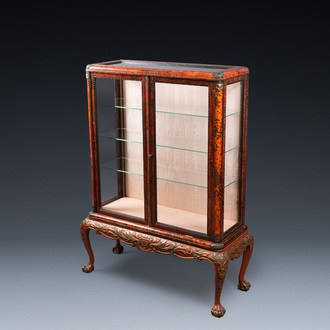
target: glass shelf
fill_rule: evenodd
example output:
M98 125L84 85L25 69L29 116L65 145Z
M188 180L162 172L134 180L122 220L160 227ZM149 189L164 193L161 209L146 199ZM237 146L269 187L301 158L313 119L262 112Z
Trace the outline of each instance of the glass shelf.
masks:
M142 137L142 132L136 131L128 130L124 128L119 128L117 129L107 130L100 132L99 137L103 138L107 138L119 141L134 143L143 144ZM179 146L188 145L190 141L190 138L178 137L173 137L169 138L168 136L156 136L162 141L166 140L173 144L178 144ZM198 153L207 154L207 151L199 150L197 149L201 147L201 143L198 142L194 145L198 148L194 149L188 149L175 146L159 144L156 144L157 147L166 148Z
M174 115L187 116L203 118L208 118L208 116L194 114L188 113L175 112L167 111L157 110L156 113L169 114Z
M226 127L225 146L225 150L230 150L239 145L240 143L240 137L241 121L241 117L240 112L236 112L231 114L227 116L226 121Z
M238 111L228 114L225 116L226 118L237 114L241 113L241 111Z
M193 186L201 188L207 188L207 173L199 171L194 170L190 170L186 168L179 168L174 166L170 166L161 164L157 164L157 179L160 180L182 184Z
M238 145L230 149L225 151L225 153L227 153L240 147L240 145Z
M202 118L208 118L208 116L206 115L201 115L190 113L183 113L178 110L179 111L167 111L157 110L154 112L159 113L173 115L186 116ZM116 105L115 108L120 109L126 109L133 110L142 111L142 108L135 108L131 107L123 106ZM107 106L106 104L105 106Z
M115 129L107 130L100 132L99 137L111 139L119 141L126 142L142 144L143 142L142 131L131 130L123 128L119 128Z
M180 110L180 106L178 105L178 106L173 108L176 109L172 111L166 110L157 110L154 112L159 113L170 114L174 115L189 116L203 118L208 118L208 115L194 114L191 110L186 113L184 113L181 111ZM118 105L115 105L115 108L122 109L128 109L142 111L142 108L131 107ZM235 111L233 112L228 114L224 117L229 117L233 115L235 115L241 113L241 111ZM102 104L101 105L112 107L110 105Z
M187 116L203 118L208 118L208 115L201 115L189 113L183 113L179 111L181 110L173 111L167 111L157 110L154 112L158 113L169 114L174 115ZM116 105L115 108L122 109L128 109L133 110L142 111L142 108L137 108L122 106ZM241 111L236 111L225 116L225 117L229 117L233 115L235 115L241 113ZM107 106L109 105L104 105Z
M170 146L156 144L157 147L166 148L178 150L192 152L200 153L204 154L208 154L207 153L206 151L193 150L189 149L181 148Z
M157 177L157 181L158 180L166 181L180 184L202 188L207 189L206 182L201 181L201 172L195 170L183 168L177 168L173 167L163 164L157 164L157 173L163 174L163 177ZM115 171L122 173L131 174L141 176L143 176L143 165L140 160L130 158L120 157L112 160L101 163L100 166L101 168ZM190 177L190 182L184 182L181 178L185 178ZM170 173L170 176L166 177L166 173Z
M160 178L158 176L157 180L161 180L174 183L181 184L185 185L190 186L206 189L208 187L204 186L201 186L197 185L184 182L177 181L168 179Z
M116 129L101 131L99 137L113 139L118 141L134 143L143 144L142 137L142 132L140 131L134 131L123 128L120 128ZM179 150L198 153L207 154L207 151L204 151L188 149L170 146L166 145L156 144L157 147L174 149ZM224 152L227 153L235 149L240 147L240 145L236 146ZM181 141L187 142L186 141L187 139L181 139ZM125 136L125 138L122 138L118 136ZM176 140L180 141L180 139Z
M141 160L133 159L131 158L119 157L100 164L100 168L107 169L117 171L123 173L124 173L143 176L143 163L141 163Z
M239 180L239 178L236 178L235 180L225 185L225 189L226 188Z
M225 155L225 184L224 182L225 187L231 184L236 181L236 179L240 177L240 175L239 171L240 167L238 166L240 158L240 150L239 146L237 146L227 151Z
M191 170L174 168L172 168L166 165L157 164L157 173L171 170L171 174L174 179L167 178L163 177L157 177L157 180L161 180L191 186L207 189L206 183L202 184L197 184L199 179L201 182L201 174L206 174L201 172ZM143 176L143 168L141 168L141 161L139 160L122 157L120 158L114 159L100 164L101 168L106 169L117 171L123 173L136 175ZM183 177L183 174L191 178L195 178L197 183L187 182L180 180L175 178ZM239 180L239 177L233 180L229 177L225 177L225 188L231 185ZM118 169L118 162L126 165L126 169ZM174 173L174 169L177 171Z

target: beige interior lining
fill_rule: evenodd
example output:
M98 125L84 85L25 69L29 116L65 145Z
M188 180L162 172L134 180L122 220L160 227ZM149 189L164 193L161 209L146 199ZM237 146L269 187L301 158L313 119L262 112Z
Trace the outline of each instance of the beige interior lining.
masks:
M187 211L164 206L158 204L158 222L206 234L207 232L207 217L204 215ZM103 206L103 209L128 215L140 218L144 218L144 201L137 199L128 197L124 197ZM237 223L234 221L224 219L224 229L225 231Z

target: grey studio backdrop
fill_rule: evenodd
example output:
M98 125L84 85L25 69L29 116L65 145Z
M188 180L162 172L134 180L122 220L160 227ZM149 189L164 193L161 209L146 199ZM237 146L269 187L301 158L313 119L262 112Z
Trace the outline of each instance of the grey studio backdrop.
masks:
M0 281L0 329L214 329L309 329L313 327L326 330L330 303L329 185L329 70L326 28L327 20L325 4L314 7L301 2L287 2L285 7L255 8L250 5L191 8L187 10L163 8L146 13L138 3L125 8L118 4L106 9L68 8L37 8L5 8L1 57L1 172ZM89 259L80 238L79 225L91 208L91 186L85 70L85 64L120 58L199 63L244 65L250 67L246 222L255 237L255 248L245 277L253 285L248 293L236 290L240 260L231 261L223 290L222 303L228 311L222 319L213 318L210 312L214 296L214 273L213 264L142 252L127 245L122 255L112 254L113 241L90 233L95 256L95 272L85 275L80 269Z

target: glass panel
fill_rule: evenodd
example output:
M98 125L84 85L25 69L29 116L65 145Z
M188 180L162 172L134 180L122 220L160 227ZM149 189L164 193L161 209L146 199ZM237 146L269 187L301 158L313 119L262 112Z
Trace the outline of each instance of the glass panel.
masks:
M112 129L115 129L116 125L116 114L114 110L115 101L114 96L114 80L108 79L96 79L96 87L98 126L99 136L101 136L101 132ZM100 165L101 191L101 201L103 202L117 196L118 192L118 183L116 175L104 169L102 164L109 162L112 157L116 157L116 141L99 138L99 159L101 166Z
M232 115L226 116L226 126L225 147L225 151L227 152L232 149L235 148L239 147L240 143L241 116L241 112Z
M169 181L202 188L207 188L207 154L202 154L190 151L157 147L157 163L157 176L158 180Z
M151 62L140 61L136 61L122 60L124 61L112 62L105 62L100 64L105 65L121 67L144 68L154 69L177 70L202 71L205 72L217 72L232 68L231 66L221 65L199 65L193 64L175 63Z
M227 85L226 92L226 111L225 144L225 178L224 201L224 231L230 228L238 222L239 214L240 182L240 155L241 147L240 149L241 131L241 117L242 104L241 100L242 90L242 82Z
M224 220L225 218L224 225L224 231L225 231L237 223L239 214L238 208L239 196L239 192L240 182L237 180L227 185L224 191Z
M207 133L208 117L195 117L178 115L174 113L165 113L156 111L156 132L157 136L156 141L157 146L169 149L186 150L191 152L207 154L207 145L208 138ZM206 130L204 129L206 125Z
M234 83L227 86L226 93L227 91L226 102L226 114L227 116L241 111L241 102L242 86L242 82L237 82L239 83Z
M161 83L155 83L156 129L157 183L157 217L158 223L170 225L207 234L207 189L208 139L208 87L201 86Z
M141 81L136 81L102 78L96 78L96 103L98 119L99 147L100 171L101 202L102 208L110 211L142 218L144 217L144 198L143 175L143 148L142 113L142 90Z
M235 148L225 153L225 187L229 185L232 182L239 178L239 166L238 166L240 158L240 148Z

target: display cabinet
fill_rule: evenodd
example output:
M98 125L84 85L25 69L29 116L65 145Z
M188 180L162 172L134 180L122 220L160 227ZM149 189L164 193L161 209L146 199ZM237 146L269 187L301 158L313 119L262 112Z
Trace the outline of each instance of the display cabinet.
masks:
M215 270L215 301L211 313L217 317L222 317L226 310L220 303L220 296L229 261L243 255L237 288L246 292L251 285L243 279L253 248L253 238L245 223L246 147L248 88L248 69L244 67L123 60L87 65L86 73L88 96L93 208L89 215L81 224L81 234L90 259L82 271L91 272L94 268L94 258L89 239L90 230L117 241L112 252L123 253L122 242L136 247L143 251L174 255L185 259L208 260L213 263Z

